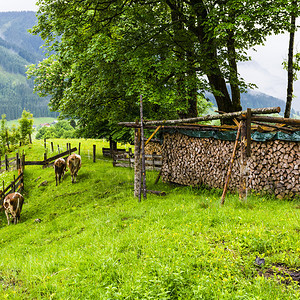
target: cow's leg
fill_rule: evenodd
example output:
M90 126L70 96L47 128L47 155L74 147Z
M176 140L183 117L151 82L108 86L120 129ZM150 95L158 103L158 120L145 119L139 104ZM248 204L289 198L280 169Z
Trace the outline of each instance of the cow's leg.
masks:
M9 226L10 224L10 219L8 211L6 209L5 213L7 218L8 224Z

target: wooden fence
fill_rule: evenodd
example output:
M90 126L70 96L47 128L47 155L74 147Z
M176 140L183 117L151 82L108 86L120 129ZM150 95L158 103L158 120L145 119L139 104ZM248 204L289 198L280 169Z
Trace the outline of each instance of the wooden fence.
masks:
M2 161L0 156L0 173L7 171L10 171L14 169L14 168L19 169L20 163L19 155L17 152L16 157L14 157L8 158L6 154L3 161Z
M21 192L24 188L24 174L22 169L19 169L19 174L16 179L16 176L15 175L13 181L8 185L5 188L4 180L2 183L3 186L1 191L0 192L0 205L2 206L4 198L10 193L15 192Z
M133 168L135 160L134 156L135 155L130 152L127 152L123 153L119 153L121 154L113 153L113 166L116 167L128 167ZM162 155L153 154L151 155L145 155L145 166L147 170L155 170L160 171L162 166Z
M68 150L64 152L62 152L56 155L49 158L47 158L47 153L44 154L44 160L42 161L27 161L25 160L25 156L23 156L22 163L24 166L29 165L43 165L41 166L46 167L48 166L57 159L61 157L64 157L65 159L73 152L77 151L77 148L75 147L73 148Z
M113 158L114 155L124 154L127 153L126 149L118 149L112 150L109 148L102 148L102 151L103 157L109 157ZM130 147L128 152L132 154L132 151Z

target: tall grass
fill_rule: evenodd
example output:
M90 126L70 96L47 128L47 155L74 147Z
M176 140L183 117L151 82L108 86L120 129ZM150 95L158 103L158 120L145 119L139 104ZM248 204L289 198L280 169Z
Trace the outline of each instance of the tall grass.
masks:
M299 287L294 283L284 284L275 276L265 277L260 275L279 263L291 268L300 267L300 245L299 238L300 224L299 203L295 201L284 201L258 196L251 196L246 203L240 203L236 195L228 194L224 207L220 207L220 192L171 185L160 182L154 185L157 172L147 172L148 189L165 191L167 195L163 197L150 194L139 203L133 196L133 169L113 168L111 160L102 158L100 148L107 145L105 141L83 140L68 141L76 147L80 141L82 146L82 168L79 172L76 185L71 183L70 173L66 173L63 183L56 187L53 169L29 166L25 170L25 202L19 224L7 226L4 214L0 218L0 244L2 251L0 258L0 299L9 299L300 299ZM28 159L40 160L43 156L43 144L39 141L24 149ZM93 164L92 157L86 152L97 142L97 160ZM256 255L265 259L265 264L261 267L254 265ZM66 141L53 141L64 145ZM38 186L46 180L48 185ZM34 221L41 218L40 224Z

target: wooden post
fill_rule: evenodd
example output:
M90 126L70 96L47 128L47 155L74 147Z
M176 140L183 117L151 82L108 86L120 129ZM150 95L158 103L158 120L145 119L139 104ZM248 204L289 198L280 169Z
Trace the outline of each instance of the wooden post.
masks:
M46 149L46 139L44 139L44 149Z
M134 152L134 157L135 161L134 166L134 196L139 198L139 203L141 200L141 154L140 156L141 150L141 132L140 128L136 128L135 131L135 136L134 143L135 147Z
M22 158L22 171L24 171L25 167L25 154L23 151Z
M95 164L96 160L96 145L93 145L93 161Z
M44 167L45 167L49 164L46 164L47 157L47 153L45 151L44 156L44 163L45 161Z
M9 168L9 164L8 159L6 154L5 156L5 168L7 172Z
M241 123L242 123L241 128L241 153L240 172L240 177L239 196L240 200L246 200L247 196L247 178L248 174L247 167L247 129L246 120L242 120Z
M2 163L2 159L0 155L0 169L1 171Z
M60 153L60 149L59 145L57 145L58 149L58 153Z
M30 133L29 136L29 143L32 144L32 137Z
M15 192L15 175L14 175L13 188L13 192Z
M141 128L141 146L142 164L142 184L143 196L145 200L147 198L146 191L146 178L145 159L145 147L144 143L145 143L144 139L144 135L143 114L143 102L142 95L140 95L140 110Z
M246 127L246 153L247 157L250 157L251 155L251 109L249 108L247 108L247 112Z
M81 147L81 143L79 141L78 152L79 156L80 155Z
M52 140L51 142L51 148L52 154L54 152L54 148Z
M223 205L225 201L225 198L227 191L233 166L233 164L237 147L241 130L241 123L240 121L238 128L236 138L232 155L229 165L228 171L224 187L223 192L221 199L221 205Z
M24 175L22 170L20 168L18 171L18 175L21 175L20 180L20 189L23 190L24 188Z
M17 151L16 156L16 169L18 170L20 168L19 161L19 154Z

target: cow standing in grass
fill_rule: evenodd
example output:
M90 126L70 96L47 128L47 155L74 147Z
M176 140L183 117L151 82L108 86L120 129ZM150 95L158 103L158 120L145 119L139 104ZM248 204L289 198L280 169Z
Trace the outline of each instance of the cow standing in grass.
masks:
M76 181L77 174L79 170L81 167L81 156L77 154L71 154L67 159L67 165L70 171L72 178L72 183L75 183Z
M56 181L56 187L61 181L61 179L63 179L65 171L66 171L66 163L64 159L62 158L57 158L59 159L55 160L54 165Z
M3 204L3 208L4 208L8 223L9 226L10 224L10 215L13 219L14 224L17 224L20 219L20 216L24 200L23 196L19 193L18 192L14 192L7 195L4 199Z

